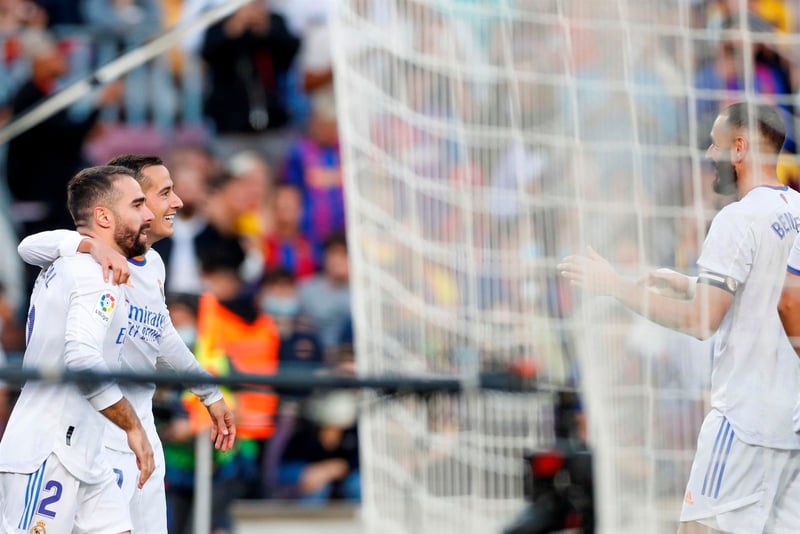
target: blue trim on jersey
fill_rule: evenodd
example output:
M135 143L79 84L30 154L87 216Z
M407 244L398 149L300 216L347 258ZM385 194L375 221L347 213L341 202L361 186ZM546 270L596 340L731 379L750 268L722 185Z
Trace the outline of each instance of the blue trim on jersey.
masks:
M714 499L718 498L719 493L726 465L727 460L729 456L735 434L732 428L731 431L726 450L725 455L716 488L714 495Z
M28 474L28 480L25 495L23 511L17 526L18 529L25 529L25 519L28 513L28 510L32 486L33 478L36 472Z
M787 272L797 276L800 276L800 269L796 269L790 265L787 265Z
M755 187L762 187L774 190L786 191L789 189L788 185L780 186L760 185Z
M141 257L133 258L128 258L128 262L134 265L139 266L144 266L147 262L146 257L144 256L139 256ZM137 258L141 258L142 259L137 259Z
M27 530L35 514L36 508L40 494L46 466L46 460L39 469L29 475L28 484L26 491L25 505L22 516L17 528Z
M716 456L723 430L725 426L726 422L724 416L719 427L717 435L715 439L714 445L705 476L703 485L701 490L701 494L705 496L710 473L714 458Z

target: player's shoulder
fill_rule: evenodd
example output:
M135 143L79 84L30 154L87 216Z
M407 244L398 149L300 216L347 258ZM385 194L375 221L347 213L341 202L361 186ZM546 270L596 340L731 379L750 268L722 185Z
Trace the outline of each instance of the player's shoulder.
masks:
M80 280L82 279L99 278L102 282L102 268L89 254L75 254L77 255L59 257L52 265L66 275Z
M103 279L103 273L102 268L89 254L79 254L77 255L58 258L52 265L52 269L59 275L57 278L62 281L66 289L74 288L82 292L88 292L104 290L119 293L121 289ZM55 276L52 280L56 280Z
M720 227L721 226L732 229L736 228L741 229L748 227L758 213L758 211L752 202L743 199L738 201L732 202L723 207L714 217L712 221L712 226Z
M150 247L145 255L145 258L148 263L152 263L157 266L162 267L164 266L163 257L162 259L161 255L154 249Z

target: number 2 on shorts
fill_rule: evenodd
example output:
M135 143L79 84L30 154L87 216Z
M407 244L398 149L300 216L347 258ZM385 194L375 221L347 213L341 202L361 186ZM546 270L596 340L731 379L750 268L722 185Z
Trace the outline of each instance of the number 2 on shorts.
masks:
M54 504L60 500L62 492L62 484L55 480L51 480L46 483L44 490L47 491L53 490L52 494L41 500L37 513L42 516L53 518L56 516L56 512L48 509L48 507Z

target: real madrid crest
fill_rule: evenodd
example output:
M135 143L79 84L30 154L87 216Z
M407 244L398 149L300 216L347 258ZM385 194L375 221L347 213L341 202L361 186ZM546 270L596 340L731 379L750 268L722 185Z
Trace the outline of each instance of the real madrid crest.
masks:
M42 521L37 521L37 522L30 530L30 534L46 534L46 524Z

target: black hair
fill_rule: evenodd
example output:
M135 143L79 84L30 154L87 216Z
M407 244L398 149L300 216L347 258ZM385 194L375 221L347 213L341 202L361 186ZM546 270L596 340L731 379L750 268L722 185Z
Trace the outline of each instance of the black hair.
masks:
M197 295L186 293L175 292L173 293L167 293L165 299L167 306L176 305L182 305L190 309L195 316L197 315L199 308L199 298Z
M151 155L125 154L114 157L106 165L122 166L139 173L143 168L151 166L164 165L163 160L159 157Z
M163 160L159 157L151 155L123 154L115 157L110 160L107 165L121 166L134 171L134 176L142 185L146 180L142 172L145 167L164 165Z
M345 234L340 232L335 232L330 235L323 241L322 248L323 253L329 252L332 248L341 247L347 251L347 242Z
M136 177L136 172L126 167L105 165L86 168L80 171L69 180L67 187L67 201L68 209L77 227L88 225L92 218L92 210L98 205L105 205L109 207L118 194L114 188L114 183L122 176Z
M201 272L205 273L226 272L236 273L238 277L238 271L246 258L246 254L238 238L230 237L221 237L198 247L197 254L200 261Z
M736 129L743 128L757 127L759 133L777 153L782 149L786 136L786 130L784 122L777 108L771 105L763 104L749 104L745 102L740 102L729 105L720 112L720 116L725 116L729 126Z
M295 280L294 274L289 270L283 267L279 267L270 269L264 272L259 285L264 286L271 286L282 283L294 284Z

